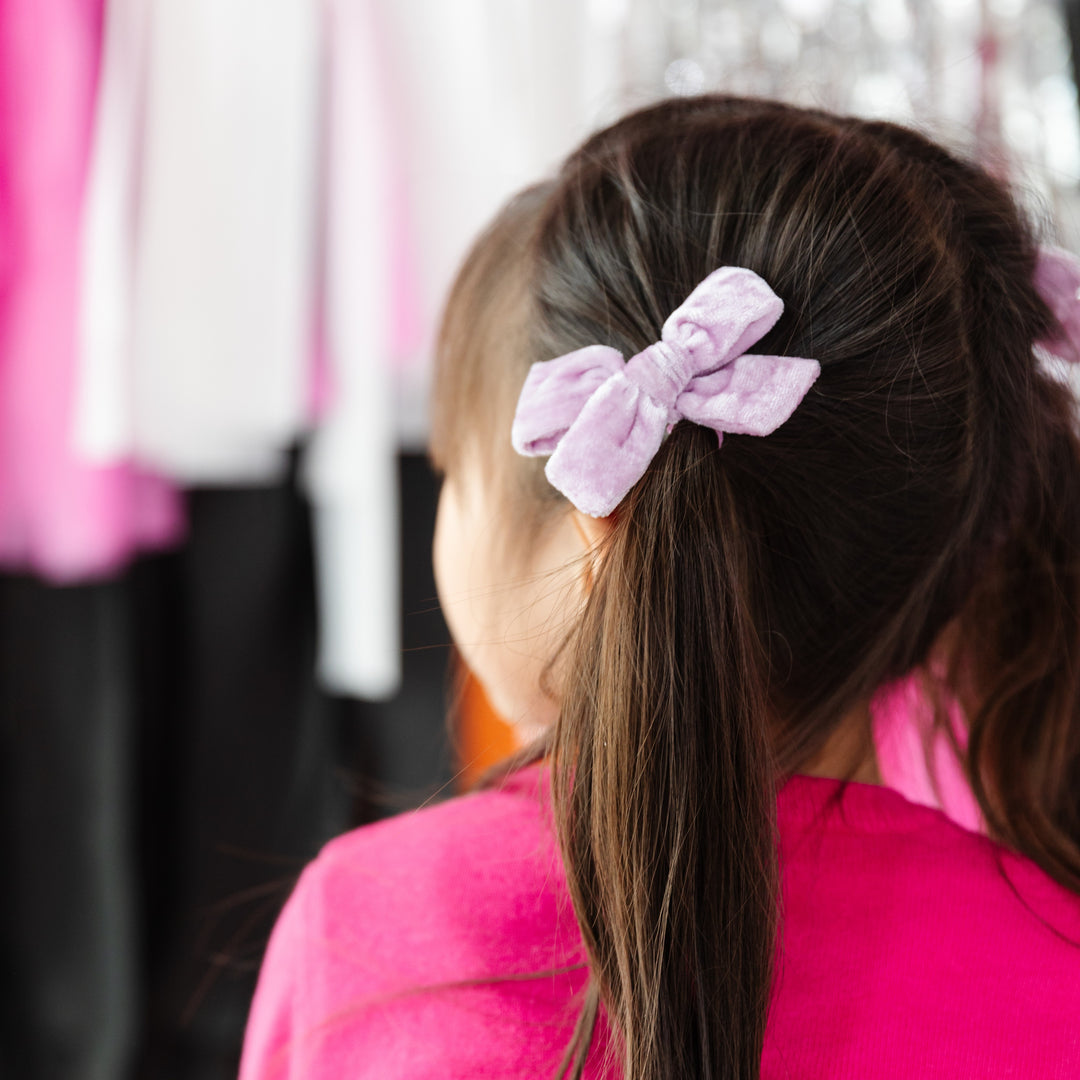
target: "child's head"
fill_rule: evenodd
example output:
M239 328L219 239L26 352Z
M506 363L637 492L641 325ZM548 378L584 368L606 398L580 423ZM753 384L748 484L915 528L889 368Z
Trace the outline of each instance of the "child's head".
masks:
M1080 884L1075 788L1080 779L1077 700L1080 495L1071 398L1033 356L1033 343L1054 331L1053 317L1033 284L1037 242L1007 192L991 177L909 130L758 101L704 96L663 102L590 138L552 180L525 193L507 207L470 255L449 303L436 387L435 449L455 489L468 489L485 520L469 585L495 626L531 641L530 657L505 677L503 701L541 715L543 661L555 660L548 683L557 807L572 889L599 989L626 1043L628 1075L656 1075L678 1041L751 1063L759 1056L775 915L771 812L774 779L805 766L881 684L935 660L970 712L969 775L992 829L1074 885ZM510 446L510 420L529 365L596 343L615 347L628 359L659 338L663 321L709 273L724 265L753 269L785 303L784 315L752 352L816 358L822 374L788 421L768 437L725 435L681 421L610 519L591 523L545 481L542 462L517 458ZM708 955L732 958L722 974L708 969Z

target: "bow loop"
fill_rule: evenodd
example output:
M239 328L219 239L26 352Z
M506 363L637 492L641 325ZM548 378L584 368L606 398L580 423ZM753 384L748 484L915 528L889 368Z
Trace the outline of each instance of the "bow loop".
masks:
M540 456L552 453L593 394L608 378L622 370L625 365L622 355L615 349L600 345L591 345L551 360L534 363L530 369L520 396L511 431L512 445L517 452L525 456Z
M783 313L784 304L762 278L752 271L737 267L721 267L706 277L664 323L660 340L678 343L693 359L694 376L715 370L746 351L773 327Z

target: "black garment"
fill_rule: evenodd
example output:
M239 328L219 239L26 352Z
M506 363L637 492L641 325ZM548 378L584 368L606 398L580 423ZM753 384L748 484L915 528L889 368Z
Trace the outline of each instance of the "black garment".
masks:
M178 551L141 560L119 580L59 590L22 576L0 577L0 831L7 856L0 898L0 1079L5 1080L224 1080L235 1076L243 1027L259 961L274 918L299 870L329 836L352 824L422 801L448 782L452 770L442 714L448 635L437 606L429 558L437 488L422 457L401 459L405 674L402 692L382 705L329 697L314 684L315 610L308 508L291 483L275 488L202 490L189 496L190 538Z
M402 589L402 684L396 696L382 703L342 698L346 752L356 797L353 822L359 824L419 805L447 788L457 768L446 720L451 639L438 603L432 565L432 546L439 487L425 457L414 453L399 457Z
M138 956L133 852L131 843L134 710L126 586L120 582L73 588L50 588L26 576L0 577L0 831L4 881L0 893L0 1077L9 1080L113 1080L123 1076L133 1038Z
M238 1046L262 950L275 917L300 868L326 840L348 824L348 807L333 774L338 760L336 709L314 683L315 621L312 557L307 508L291 484L275 488L198 490L189 495L190 539L178 552L142 562L133 575L139 626L154 628L138 640L143 732L141 860L144 881L146 1004L139 1075L206 1080L236 1076Z

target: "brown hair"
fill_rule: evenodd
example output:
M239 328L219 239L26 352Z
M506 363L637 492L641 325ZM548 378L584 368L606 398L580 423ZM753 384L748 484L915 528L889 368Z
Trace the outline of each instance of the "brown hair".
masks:
M712 269L731 264L756 270L786 303L784 316L753 351L815 357L823 374L789 421L768 438L716 434L679 423L615 514L583 616L560 660L560 717L548 740L558 834L591 969L591 990L565 1064L579 1076L601 1001L614 1025L627 1080L759 1075L778 919L775 787L819 753L839 722L886 681L916 671L967 709L966 770L991 832L1080 893L1080 459L1070 393L1041 369L1031 348L1054 320L1032 285L1036 241L1007 191L983 171L902 127L720 95L664 101L589 138L556 177L511 203L468 259L447 310L436 388L436 450L451 471L466 445L479 447L517 511L538 520L567 508L534 463L514 458L508 441L511 411L529 363L598 342L632 355L657 338L664 319ZM936 641L952 646L929 664Z

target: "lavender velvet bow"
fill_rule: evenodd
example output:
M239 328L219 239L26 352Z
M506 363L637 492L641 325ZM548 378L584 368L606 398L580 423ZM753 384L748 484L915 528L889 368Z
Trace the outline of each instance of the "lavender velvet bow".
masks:
M787 420L821 372L817 360L749 354L744 351L768 332L783 313L783 303L763 279L748 269L724 266L707 276L663 324L661 339L627 361L616 349L596 344L532 366L519 399L511 435L515 451L526 456L551 455L544 470L549 481L581 511L597 518L610 514L646 470L670 426L682 418L715 429L721 440L724 432L766 436Z
M1037 342L1040 347L1070 363L1080 363L1080 259L1069 252L1053 246L1044 246L1039 249L1033 280L1037 290L1056 317L1060 325L1060 333Z

